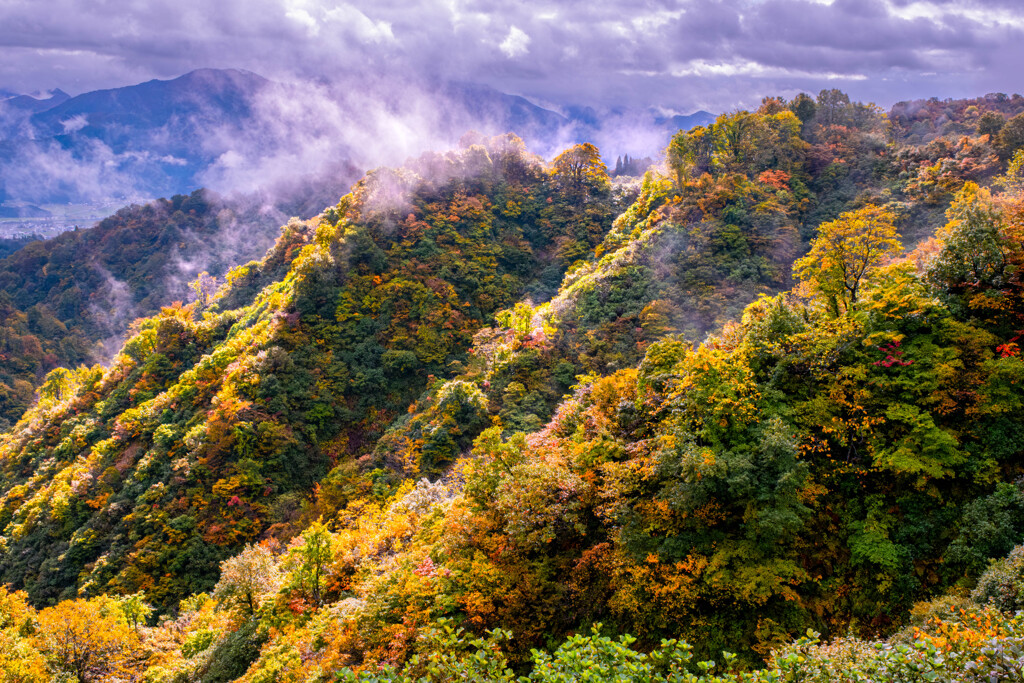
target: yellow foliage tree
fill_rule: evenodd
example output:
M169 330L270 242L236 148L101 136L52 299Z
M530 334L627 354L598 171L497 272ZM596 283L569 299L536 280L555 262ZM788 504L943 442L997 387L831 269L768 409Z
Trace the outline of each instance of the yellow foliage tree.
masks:
M25 636L30 627L34 612L28 604L24 592L10 592L4 587L0 585L0 680L9 683L43 683L49 680L46 670L44 658Z
M606 166L602 162L597 147L590 143L582 143L569 148L556 157L552 163L552 174L558 183L574 198L586 198L590 193L591 188L603 188L609 184L609 178Z
M266 596L271 594L278 589L281 578L272 553L261 545L249 545L238 555L221 562L221 577L215 588L213 597L224 607L240 607L247 616L254 614Z
M37 618L38 629L34 637L36 647L45 655L51 671L72 676L81 683L89 683L116 678L128 678L132 669L136 668L142 655L139 638L127 621L115 600L106 596L95 598L66 601L40 611Z
M856 304L867 275L873 269L883 264L886 259L897 255L903 250L894 224L895 214L879 206L869 205L857 210L841 214L838 219L821 224L808 254L794 263L794 274L824 297L835 316L847 311Z
M34 648L30 642L19 637L13 629L0 630L0 679L6 683L44 683L50 679L46 672L45 661L41 654Z

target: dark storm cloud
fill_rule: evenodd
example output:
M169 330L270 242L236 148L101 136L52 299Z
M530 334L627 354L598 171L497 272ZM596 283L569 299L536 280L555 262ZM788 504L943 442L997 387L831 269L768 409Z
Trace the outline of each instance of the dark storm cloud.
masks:
M105 2L4 0L0 5L0 88L22 91L59 87L75 92L176 75L201 66L245 68L277 79L295 77L334 82L400 73L405 76L478 81L554 104L576 103L722 109L753 105L763 94L841 87L862 98L885 104L908 97L977 95L990 90L1014 91L1024 37L1024 11L1017 0L821 0L618 1L604 0L539 0L528 4L494 0L359 1L347 3L330 0L149 0L109 0Z

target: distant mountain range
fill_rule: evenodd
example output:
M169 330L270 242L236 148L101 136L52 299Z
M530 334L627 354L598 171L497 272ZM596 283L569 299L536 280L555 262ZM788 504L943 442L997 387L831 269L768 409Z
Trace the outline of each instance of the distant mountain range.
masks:
M5 107L35 113L50 110L72 98L71 96L58 89L51 92L48 97L37 97L30 95L8 95L1 104Z
M72 98L58 91L43 101L24 95L1 102L0 118L4 140L0 145L0 199L32 201L37 203L76 202L116 196L159 196L189 191L198 184L198 177L223 151L202 144L210 127L228 121L240 122L253 115L252 101L270 83L256 74L231 70L199 70L170 81L155 80L133 86L89 92Z
M0 100L0 201L45 204L166 196L210 185L219 190L270 191L285 178L293 187L301 174L336 178L343 191L358 175L357 168L402 160L377 157L382 143L393 156L413 154L445 142L452 145L470 128L488 134L513 131L538 150L557 151L558 146L577 141L623 138L608 129L617 124L590 109L570 108L563 114L479 84L445 84L420 88L414 98L402 90L379 98L381 114L374 111L376 93L281 84L243 70L200 69L171 80L153 80L132 86L89 92L73 97L59 90L40 96L6 94ZM687 116L664 117L648 111L630 115L631 125L639 118L658 140L681 128L708 123L714 116L703 111ZM606 153L652 154L658 150L624 148Z
M676 115L669 117L660 117L656 119L657 123L672 132L679 130L689 130L695 127L700 126L708 125L716 119L715 115L704 110L701 110L688 115Z

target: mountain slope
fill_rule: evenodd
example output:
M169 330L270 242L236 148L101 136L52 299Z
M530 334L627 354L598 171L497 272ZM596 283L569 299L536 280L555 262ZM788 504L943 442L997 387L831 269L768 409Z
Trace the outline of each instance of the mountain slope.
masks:
M390 663L417 677L439 662L463 661L461 626L482 652L472 660L540 671L545 656L532 654L600 622L607 633L634 633L645 650L682 635L701 659L739 651L733 666L755 666L810 627L827 634L889 634L912 617L915 602L971 587L990 559L1007 554L1024 532L1024 494L1019 486L1024 372L1018 345L1024 321L1023 151L990 191L972 182L1003 170L986 135L921 147L887 146L882 113L827 91L814 101L767 99L757 112L735 112L673 137L664 166L635 187L612 186L595 147L579 144L545 165L509 136L477 141L456 153L426 155L406 169L374 171L320 217L287 225L264 260L234 269L220 291L141 322L112 367L50 373L37 406L0 442L0 573L38 604L76 595L113 594L138 617L140 592L173 620L142 632L135 670L155 680L355 680L390 680ZM40 620L87 608L115 614L109 597L60 604ZM899 259L898 227L918 248Z
M221 277L230 267L262 255L272 243L282 216L276 210L235 200L229 201L202 190L124 209L88 229L67 232L52 239L31 242L0 261L0 358L0 424L13 425L32 401L33 391L47 372L58 366L74 366L112 357L125 338L132 320L156 313L162 306L195 296L188 286L204 270Z
M19 95L13 96L0 100L0 109L14 109L36 113L48 110L69 100L71 96L57 88L45 98L26 95Z
M567 264L556 245L572 253L586 253L607 229L613 215L606 174L586 183L588 221L570 202L558 174L551 176L513 140L502 138L455 155L424 158L417 175L382 170L371 175L337 206L314 223L289 225L265 261L231 271L223 301L252 302L250 306L221 312L216 304L204 311L205 299L187 308L168 308L142 325L108 371L84 370L47 380L38 409L62 425L38 456L55 447L63 453L53 471L39 459L32 467L12 454L28 446L29 417L6 438L5 482L12 483L0 521L11 530L0 571L42 599L55 597L80 579L98 587L146 588L172 605L180 594L208 585L224 555L294 514L300 501L333 462L364 454L385 426L399 415L433 378L464 360L474 331L498 309L509 305L549 267L557 277ZM22 514L40 504L47 508L46 521L24 523ZM67 510L49 506L69 493L77 501ZM140 537L137 532L144 517L156 523ZM30 489L34 501L15 502ZM78 434L68 441L57 433Z
M1012 667L993 645L1019 646L1019 619L953 598L914 608L914 602L972 585L988 562L1009 552L1024 532L1024 495L1019 484L1024 370L1014 332L1024 320L1024 284L1019 276L977 282L961 267L984 239L997 237L1010 264L1024 264L1024 198L1015 193L996 197L970 184L957 197L939 244L866 272L861 300L840 314L805 280L797 290L748 305L741 320L697 346L673 337L648 345L640 364L603 376L584 376L546 425L507 425L505 411L490 429L483 416L499 407L516 409L525 392L510 381L493 393L502 366L524 358L517 381L546 354L560 356L559 332L575 320L543 305L501 317L510 327L478 335L468 372L434 387L380 444L374 465L418 476L415 468L475 437L471 451L435 483L401 484L390 502L355 504L357 479L340 467L321 485L319 513L334 516L335 533L315 523L277 555L280 578L263 585L261 606L246 623L264 625L269 642L244 663L246 681L273 675L295 680L326 680L345 667L362 668L366 677L397 661L414 681L423 657L525 668L545 661L534 651L598 621L607 632L633 632L647 649L670 637L688 640L699 660L739 651L739 663L751 667L810 628L831 635L889 633L912 612L929 618L889 641L965 650ZM825 669L820 680L835 680L840 671L902 666L879 649L846 638L819 650L795 649ZM515 634L513 642L473 641L463 661L456 624L482 639L497 626ZM159 660L174 671L207 672L210 658L174 658ZM1013 586L1020 572L1002 565L990 580ZM310 581L314 548L322 548L322 584ZM183 613L182 626L206 619L201 611ZM234 574L224 573L220 591L239 585ZM481 680L507 680L491 668ZM939 659L910 666L942 667ZM238 562L256 562L254 548ZM409 680L391 672L383 680Z
M200 69L168 81L153 80L133 86L89 92L63 101L33 116L32 120L39 130L50 136L66 135L70 127L103 140L113 146L144 132L157 130L177 119L185 122L197 116L206 116L244 118L251 114L251 101L254 95L269 85L269 81L254 73L240 70ZM71 122L82 117L82 128ZM178 141L183 147L190 142L187 138Z
M117 196L160 196L192 191L203 185L197 178L223 151L198 144L212 128L230 121L241 121L252 117L255 100L271 83L258 75L243 71L203 69L169 81L154 80L134 86L91 92L53 103L49 108L36 107L37 113L8 131L1 153L0 183L5 185L8 199L41 202L78 202ZM26 163L52 167L51 177L36 177L19 166Z

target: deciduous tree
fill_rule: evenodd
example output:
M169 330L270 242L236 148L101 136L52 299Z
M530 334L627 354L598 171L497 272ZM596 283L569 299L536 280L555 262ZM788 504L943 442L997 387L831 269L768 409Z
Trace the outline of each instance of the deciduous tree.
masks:
M139 638L130 627L116 601L104 596L99 598L70 600L43 610L38 615L38 631L35 638L38 649L45 655L51 668L60 674L69 675L81 683L89 683L127 676L139 654Z
M601 159L598 148L590 143L583 143L574 146L558 155L553 162L553 174L556 180L571 197L578 198L587 198L594 190L606 187L609 183L608 171Z
M251 615L257 610L265 597L276 590L281 579L272 552L259 545L248 545L240 554L221 563L221 577L215 588L213 596L221 606L241 608L246 614Z
M821 224L808 254L794 263L794 273L824 297L835 315L847 311L856 304L864 281L869 272L883 263L886 259L897 255L902 249L894 223L895 217L892 212L880 207L870 205L856 211L843 213L838 219Z
M977 123L977 131L979 135L989 135L993 140L999 134L1006 122L1005 118L997 112L989 111L980 116Z

